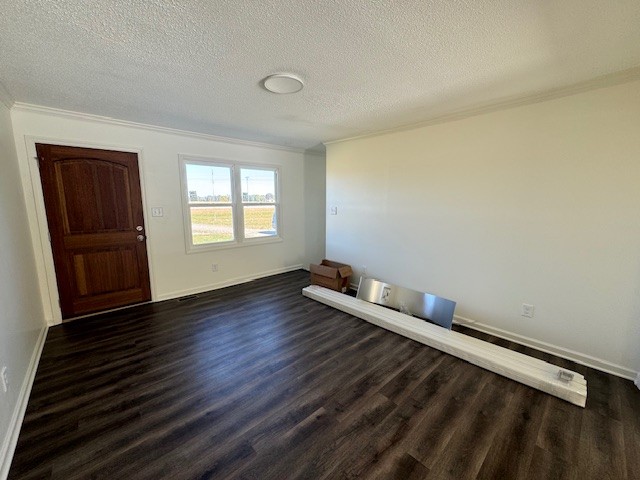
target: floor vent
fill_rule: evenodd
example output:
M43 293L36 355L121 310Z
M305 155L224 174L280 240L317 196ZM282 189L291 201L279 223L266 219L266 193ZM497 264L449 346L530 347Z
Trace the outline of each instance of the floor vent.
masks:
M188 296L182 297L177 299L178 302L183 302L197 299L198 297L199 299L199 295L190 295Z

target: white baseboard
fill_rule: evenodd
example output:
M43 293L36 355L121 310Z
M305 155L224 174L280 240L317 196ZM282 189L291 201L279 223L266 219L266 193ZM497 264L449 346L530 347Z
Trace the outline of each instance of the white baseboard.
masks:
M31 391L39 362L43 349L48 331L48 327L43 327L36 342L26 374L19 393L17 402L6 433L0 452L0 479L4 480L8 477L9 471L18 439Z
M171 292L160 295L153 302L168 300L189 295L197 294L226 287L249 282L258 279L297 270L303 269L303 265L299 264L297 265L289 266L253 274L246 276L238 277L215 283L190 289Z
M627 379L633 380L638 373L631 369L595 357L521 335L488 325L463 317L454 315L454 323L498 337L507 340L570 360L582 365Z

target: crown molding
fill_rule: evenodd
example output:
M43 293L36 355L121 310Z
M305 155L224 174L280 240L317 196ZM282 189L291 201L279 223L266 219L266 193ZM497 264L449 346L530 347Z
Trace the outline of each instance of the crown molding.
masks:
M357 135L335 140L324 142L325 146L349 141L416 129L463 119L488 113L542 102L602 88L640 80L640 66L566 86L553 89L525 96L519 96L507 97L500 100L438 116L415 123L407 124L388 129Z
M20 102L14 102L11 110L22 112L43 114L63 118L80 120L139 129L172 135L185 136L200 139L238 145L272 149L297 153L306 153L305 149L235 138L202 133L129 121L103 116L37 105Z
M319 151L315 150L307 150L303 153L307 156L312 156L316 157L325 158L326 156L326 152Z
M9 93L5 86L0 82L0 103L4 104L8 109L10 109L14 106L15 102L11 95Z

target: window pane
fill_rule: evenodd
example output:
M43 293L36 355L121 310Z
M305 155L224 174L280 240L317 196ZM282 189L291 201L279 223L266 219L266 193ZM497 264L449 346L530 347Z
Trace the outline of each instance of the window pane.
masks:
M273 236L277 236L277 217L275 205L267 205L263 206L244 206L244 234L245 238L255 238Z
M186 164L186 172L189 204L194 204L206 202L210 203L214 202L227 203L231 203L232 199L231 192L231 168L227 167L210 165L190 164Z
M241 179L242 202L267 203L276 203L276 174L275 170L265 170L259 169L241 168L240 173Z
M206 207L190 206L193 245L197 245L220 242L230 241L234 240L233 225L233 213L231 207Z

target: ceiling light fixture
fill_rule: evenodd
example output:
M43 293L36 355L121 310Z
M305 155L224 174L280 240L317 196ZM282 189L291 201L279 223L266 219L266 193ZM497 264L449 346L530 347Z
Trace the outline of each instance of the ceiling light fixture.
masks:
M267 76L262 82L265 89L273 93L282 94L289 94L298 92L302 89L304 85L301 79L291 74L285 73L280 73Z

